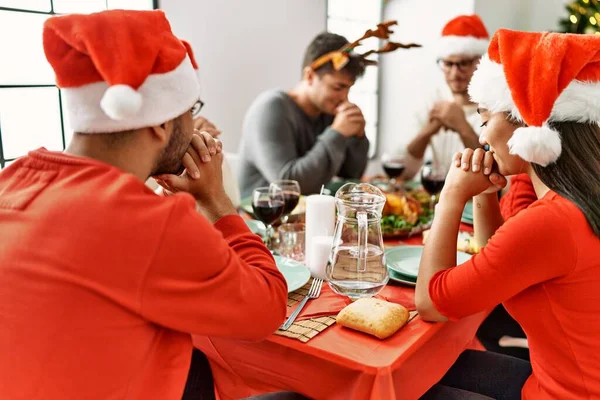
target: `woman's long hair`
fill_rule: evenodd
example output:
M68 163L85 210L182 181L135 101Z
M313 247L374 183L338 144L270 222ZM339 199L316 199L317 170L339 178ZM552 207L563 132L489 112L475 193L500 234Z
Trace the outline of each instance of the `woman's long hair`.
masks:
M595 123L581 123L568 121L549 123L550 127L560 133L562 141L562 153L556 162L545 167L536 164L532 164L535 172L544 184L554 191L572 202L582 211L596 236L600 237L600 126Z

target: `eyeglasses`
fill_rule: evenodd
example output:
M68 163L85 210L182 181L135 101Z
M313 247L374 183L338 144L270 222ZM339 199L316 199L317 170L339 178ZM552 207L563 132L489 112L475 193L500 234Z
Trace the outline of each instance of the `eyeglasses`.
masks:
M465 72L472 68L472 67L476 65L480 58L478 57L471 59L463 60L456 62L446 60L442 59L438 59L437 62L438 66L445 72L450 72L455 65L460 72Z
M200 112L204 106L205 103L201 100L198 100L192 107L190 111L191 111L193 119L198 117Z

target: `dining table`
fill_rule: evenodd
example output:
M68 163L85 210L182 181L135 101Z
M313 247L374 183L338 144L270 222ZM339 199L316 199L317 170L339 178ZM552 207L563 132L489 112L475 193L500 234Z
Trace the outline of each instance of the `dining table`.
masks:
M275 334L260 342L249 342L216 337L193 336L193 345L207 356L212 370L215 388L215 394L218 399L238 399L278 391L293 391L313 399L384 399L388 400L401 399L411 400L418 399L446 373L464 349L484 350L475 337L477 329L488 313L482 312L460 320L434 323L426 322L417 315L395 334L384 340L333 324L306 342ZM393 302L397 299L410 309L414 309L414 288L390 281L380 294L382 298ZM401 240L385 240L386 247L422 244L422 236L418 234ZM323 298L335 296L325 282L321 297L308 302L318 302ZM473 231L471 226L462 224L460 230Z

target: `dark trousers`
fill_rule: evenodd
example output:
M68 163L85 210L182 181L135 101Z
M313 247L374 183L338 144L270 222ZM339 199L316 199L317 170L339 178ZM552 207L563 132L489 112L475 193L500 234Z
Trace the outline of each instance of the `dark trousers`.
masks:
M215 400L212 372L207 357L200 351L194 348L192 355L191 363L186 384L182 398L182 400Z
M192 359L183 395L181 400L215 400L213 384L213 378L209 363L206 357L201 351L194 349L192 355ZM254 400L305 400L307 398L299 394L291 392L276 392L248 398Z
M521 399L521 390L526 381L531 374L531 366L529 362L521 359L488 351L484 352L471 350L467 350L459 356L456 362L437 385L433 386L421 399L426 400L474 400L478 399L517 400Z
M501 347L498 342L502 336L509 336L517 338L525 338L526 336L520 325L511 317L502 305L498 305L483 322L477 332L477 337L487 350L523 359L529 361L529 349L514 347Z

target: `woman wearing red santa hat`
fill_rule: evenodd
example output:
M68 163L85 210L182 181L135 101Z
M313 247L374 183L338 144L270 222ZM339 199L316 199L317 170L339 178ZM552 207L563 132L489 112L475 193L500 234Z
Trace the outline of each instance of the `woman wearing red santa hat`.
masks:
M481 142L490 146L490 152L469 150L457 155L446 182L420 267L416 299L421 318L433 321L453 320L490 309L501 302L527 333L531 356L531 374L527 362L500 355L465 352L440 384L495 398L554 399L584 399L600 397L600 297L600 141L600 36L521 32L498 30L471 83L469 91L474 101L478 102L484 126ZM485 219L478 224L493 233L480 253L457 267L454 248L463 206L474 195L477 208L487 207ZM538 200L502 225L498 225L500 210L494 193L505 183L503 176L525 172L531 177Z

